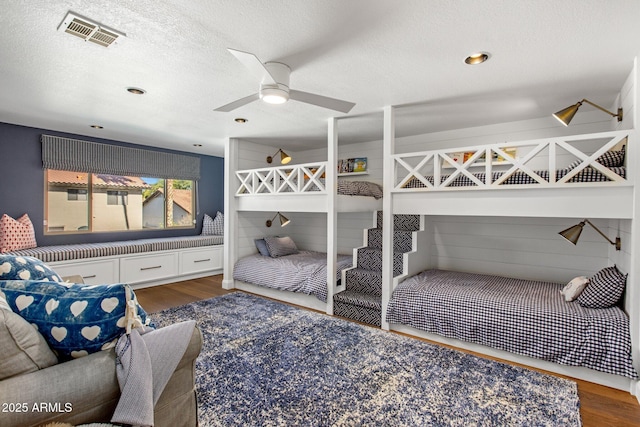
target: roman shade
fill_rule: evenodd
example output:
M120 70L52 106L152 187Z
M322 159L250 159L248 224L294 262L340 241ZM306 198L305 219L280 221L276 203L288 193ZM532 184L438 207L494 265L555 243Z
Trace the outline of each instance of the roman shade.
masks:
M200 157L185 155L92 142L42 134L41 139L43 168L48 169L108 174L125 176L130 175L158 178L196 180L200 179Z

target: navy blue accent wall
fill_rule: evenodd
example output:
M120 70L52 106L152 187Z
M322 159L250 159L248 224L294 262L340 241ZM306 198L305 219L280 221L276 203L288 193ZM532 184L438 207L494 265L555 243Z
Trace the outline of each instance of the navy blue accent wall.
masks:
M145 238L184 236L200 234L202 226L203 213L207 213L213 217L217 211L223 211L224 203L224 159L220 157L201 155L201 178L198 184L199 194L199 209L196 228L184 230L148 230L121 232L76 234L72 235L44 235L44 172L42 166L40 137L42 133L95 142L170 152L173 151L163 149L52 131L3 123L0 123L0 216L5 213L13 218L17 218L26 212L33 222L38 246L74 243L87 243ZM191 153L182 153L190 155L198 155Z

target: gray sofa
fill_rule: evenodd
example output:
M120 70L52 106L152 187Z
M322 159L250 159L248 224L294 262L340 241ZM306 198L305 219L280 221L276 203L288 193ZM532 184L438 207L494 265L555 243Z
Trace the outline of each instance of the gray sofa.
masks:
M115 353L113 349L105 351L100 351L81 358L45 367L36 367L29 372L11 376L0 381L0 426L37 426L52 422L63 422L75 425L89 423L108 423L119 400L120 390L116 376ZM157 403L154 412L155 426L194 426L198 425L196 399L194 365L202 344L202 335L196 326L186 350L182 358ZM12 339L26 352L16 356L36 365L40 363L33 351L35 347L23 339L12 334L16 327L3 323L0 336L9 334L8 339ZM21 320L12 316L12 322ZM10 346L5 345L2 352Z

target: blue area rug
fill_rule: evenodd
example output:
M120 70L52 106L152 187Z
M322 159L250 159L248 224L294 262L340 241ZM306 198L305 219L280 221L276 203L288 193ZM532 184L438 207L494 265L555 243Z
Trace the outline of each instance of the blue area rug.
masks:
M195 319L203 334L203 350L196 363L200 426L539 426L581 426L576 382L488 360L454 350L236 291L225 296L197 302L156 313L152 317L159 327L182 320Z

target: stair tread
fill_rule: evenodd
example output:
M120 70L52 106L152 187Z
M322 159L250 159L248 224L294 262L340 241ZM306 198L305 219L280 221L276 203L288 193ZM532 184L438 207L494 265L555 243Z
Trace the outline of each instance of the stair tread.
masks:
M334 295L334 301L363 307L379 309L381 310L382 306L382 300L381 296L374 295L351 291L347 290Z
M366 274L381 275L381 272L376 270L372 270L360 267L356 267L348 271L358 272L362 274Z
M375 247L371 246L365 246L358 249L358 250L378 252L382 252L382 249L380 248ZM394 255L397 255L406 253L408 252L398 251L394 251Z

